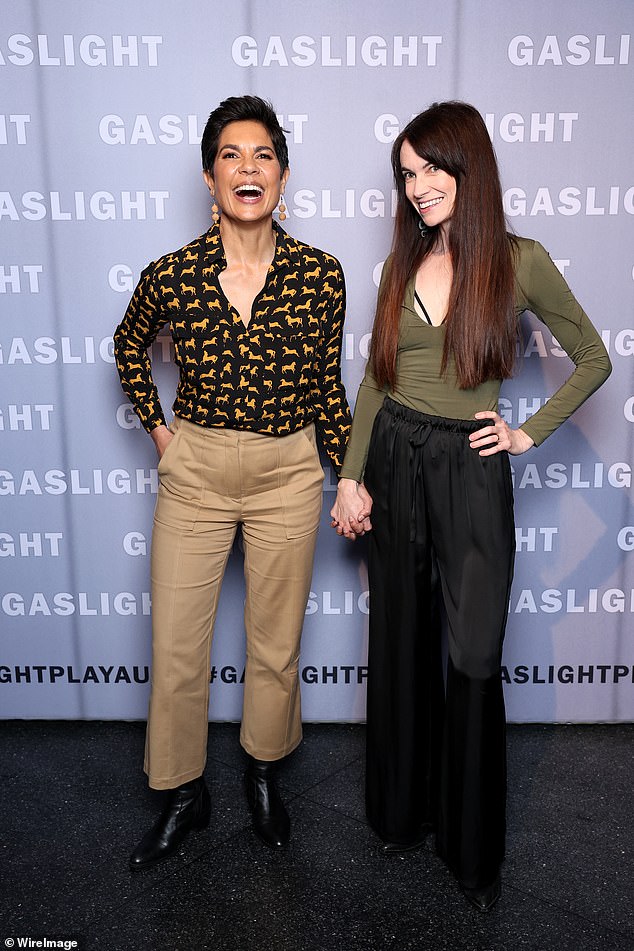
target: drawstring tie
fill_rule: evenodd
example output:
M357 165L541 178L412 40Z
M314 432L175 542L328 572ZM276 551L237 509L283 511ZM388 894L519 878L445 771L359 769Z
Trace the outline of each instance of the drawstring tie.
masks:
M413 474L412 487L412 498L410 512L410 534L409 539L410 543L422 541L417 535L416 499L419 493L419 486L422 475L422 450L433 429L431 423L427 422L417 426L409 435L409 454L410 470Z

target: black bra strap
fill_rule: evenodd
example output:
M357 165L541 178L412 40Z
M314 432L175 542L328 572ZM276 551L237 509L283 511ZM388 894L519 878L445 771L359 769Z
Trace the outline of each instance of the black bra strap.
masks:
M415 299L418 304L419 305L428 324L432 325L432 322L426 309L416 290L415 291Z

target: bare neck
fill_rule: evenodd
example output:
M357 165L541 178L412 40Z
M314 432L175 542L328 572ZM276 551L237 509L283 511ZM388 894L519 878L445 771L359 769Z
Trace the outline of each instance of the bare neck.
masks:
M247 223L241 222L239 224L221 217L220 231L226 258L228 265L238 266L243 265L268 264L272 261L275 250L275 234L272 229L270 218L260 222Z
M433 254L442 255L448 253L449 243L449 235L450 221L442 222L438 230L437 240L432 252Z

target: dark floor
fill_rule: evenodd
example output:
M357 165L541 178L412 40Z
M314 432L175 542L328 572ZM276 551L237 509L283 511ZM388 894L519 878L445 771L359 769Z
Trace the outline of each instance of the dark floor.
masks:
M0 721L3 818L0 948L12 946L6 938L78 938L80 951L199 951L444 951L605 951L634 949L634 868L631 818L634 726L518 726L509 728L509 832L501 901L488 916L470 908L429 842L423 851L386 858L364 820L362 799L364 727L357 725L307 725L303 745L284 767L280 781L293 821L292 847L285 853L270 852L252 836L241 786L242 758L235 724L210 725L208 776L212 794L212 819L208 829L191 835L179 855L153 870L132 875L127 868L128 853L153 820L160 804L156 794L147 792L140 766L144 726L139 723Z

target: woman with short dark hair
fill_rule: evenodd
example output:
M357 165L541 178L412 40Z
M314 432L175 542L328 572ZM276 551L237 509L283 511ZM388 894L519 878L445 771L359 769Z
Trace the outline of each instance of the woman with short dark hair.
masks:
M345 305L345 282L337 259L290 237L271 217L277 206L285 220L284 189L289 175L287 141L271 106L256 96L230 97L211 113L202 138L203 176L212 196L213 227L192 243L150 264L143 272L123 320L115 334L115 354L122 385L159 454L159 487L152 541L152 684L144 765L152 788L166 790L166 807L129 859L132 870L144 869L172 855L189 832L208 824L211 802L203 776L207 747L210 647L220 587L238 525L242 526L246 591L244 615L247 641L241 743L248 755L246 787L255 833L272 849L286 846L291 825L274 780L274 764L295 749L302 737L298 675L300 642L322 504L323 472L315 436L317 430L335 469L339 467L349 428L349 411L340 376L340 354ZM172 424L166 425L146 350L166 322L170 329L179 376Z
M552 433L610 374L610 361L600 338L541 244L507 234L497 164L488 132L479 112L464 102L437 103L411 121L393 144L392 161L398 196L392 251L385 265L380 286L368 368L360 388L336 502L331 513L338 533L353 538L371 529L369 552L370 619L366 793L368 819L390 853L421 847L429 831L435 829L437 850L457 877L468 900L486 913L498 900L505 841L505 717L501 675L501 659L515 552L513 493L508 455L522 454ZM519 314L529 309L545 322L576 365L570 377L539 411L518 429L511 429L498 413L500 383L511 376L518 338ZM447 621L448 655L445 686L441 658L441 606ZM368 505L363 482L374 502Z

